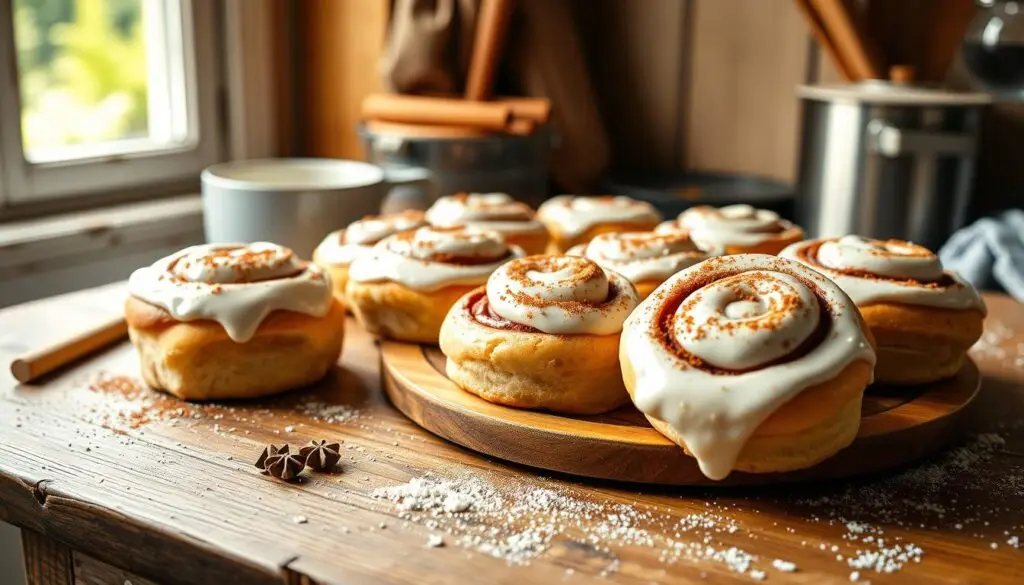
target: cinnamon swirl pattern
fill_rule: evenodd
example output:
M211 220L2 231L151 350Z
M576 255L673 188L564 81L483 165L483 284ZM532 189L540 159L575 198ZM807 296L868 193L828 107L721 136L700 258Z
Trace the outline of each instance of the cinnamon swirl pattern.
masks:
M603 267L623 275L633 283L641 298L645 298L668 277L713 255L698 247L686 233L621 232L600 234L588 243L573 247L567 254L587 257Z
M553 239L548 252L560 253L576 245L585 243L600 233L627 231L646 231L654 228L663 217L651 204L623 196L583 196L561 195L550 199L538 208L538 217L547 227Z
M622 323L640 300L628 279L585 258L565 256L530 256L509 262L496 270L485 285L465 295L449 312L441 328L440 345L447 358L448 378L464 389L490 401L513 406L573 413L599 413L622 405L626 398L616 355Z
M851 443L859 427L861 399L875 362L872 340L852 300L840 288L820 274L797 263L765 255L715 257L672 276L625 321L620 350L624 380L634 402L656 428L696 458L705 476L720 480L736 469L753 472L785 471L811 466Z
M875 240L853 235L848 235L837 239L813 240L790 245L780 255L798 261L825 274L837 283L859 306L884 301L951 309L972 309L984 311L985 307L980 294L956 273L944 271L938 256L924 247L900 240Z
M319 379L337 359L343 338L344 308L332 298L330 277L317 265L298 260L289 249L270 243L261 242L250 244L216 244L190 247L134 272L129 279L129 297L124 308L130 336L140 354L144 377L150 385L187 399L242 398L265 395L293 388Z
M484 283L492 272L507 261L523 256L522 250L506 244L501 236L495 232L468 226L446 227L426 226L413 231L399 233L382 240L368 253L357 258L350 266L346 295L357 318L370 331L379 335L407 341L436 342L439 328L445 314L455 301L474 286Z
M527 253L540 253L544 251L549 239L547 230L530 207L504 193L463 193L442 197L426 212L426 218L432 225L443 226L468 225L497 232L502 235L507 243L521 247Z
M850 235L839 238L797 243L786 248L781 255L802 263L824 274L834 281L856 302L877 340L879 357L875 376L882 382L897 384L924 383L955 375L961 367L967 351L980 337L986 309L980 294L956 273L944 271L939 258L926 248L899 240L876 240Z
M750 253L776 254L786 246L803 238L803 230L780 218L774 211L756 209L744 203L719 208L703 205L690 208L682 212L677 219L662 223L655 229L659 233L687 232L699 246L709 249L723 249L727 254Z

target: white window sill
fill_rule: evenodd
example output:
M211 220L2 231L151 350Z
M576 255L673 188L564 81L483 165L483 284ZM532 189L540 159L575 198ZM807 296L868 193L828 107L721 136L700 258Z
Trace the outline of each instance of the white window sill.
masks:
M134 269L181 248L203 242L202 207L199 195L188 195L170 199L130 204L84 212L0 224L0 306L97 285L124 278Z

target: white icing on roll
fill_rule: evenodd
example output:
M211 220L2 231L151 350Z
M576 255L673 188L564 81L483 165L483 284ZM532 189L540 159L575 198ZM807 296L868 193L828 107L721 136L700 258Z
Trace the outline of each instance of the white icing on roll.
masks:
M424 215L421 211L410 210L399 213L377 216L370 216L354 222L344 229L333 232L326 237L317 248L315 253L317 261L327 264L349 264L358 256L366 252L375 244L384 238L398 232L417 228L425 224Z
M275 310L287 310L321 318L329 311L332 300L330 278L320 267L297 259L291 250L271 243L258 242L251 244L216 244L193 246L159 260L152 265L136 270L129 279L129 293L148 303L162 308L178 321L206 319L220 323L232 340L242 343L251 339L264 319Z
M662 223L654 229L658 233L689 232L691 238L703 247L723 247L727 245L753 246L778 237L780 233L792 228L792 224L781 219L774 211L756 209L746 203L716 208L704 205L692 207L682 212L676 220Z
M523 256L522 249L504 244L503 238L495 232L470 226L445 228L426 226L413 231L399 233L384 239L372 248L369 253L361 255L353 261L348 272L351 281L362 282L392 281L416 290L429 291L453 285L481 285L497 267L511 259Z
M650 204L623 196L597 196L591 197L583 196L562 195L551 198L538 208L538 217L544 222L558 226L559 231L570 237L578 237L594 226L611 223L634 224L654 224L662 219L660 213Z
M634 403L645 414L668 424L681 438L707 477L720 480L729 474L749 437L777 410L808 387L828 381L854 361L875 362L875 354L863 332L860 315L852 300L832 281L801 264L767 255L745 254L710 259L672 276L625 321L620 348L635 375ZM671 314L663 316L665 305L678 293L699 282L709 282L691 292ZM805 342L815 343L804 355L788 361L783 359ZM819 327L827 327L820 340L814 334ZM708 364L733 372L718 372ZM819 294L828 311L822 311Z
M581 257L537 255L510 262L497 269L487 281L486 292L490 308L497 315L508 321L531 327L546 333L608 335L619 332L625 319L639 302L637 292L631 283L622 275L604 269L594 262Z
M837 239L805 241L790 245L781 252L780 256L801 262L825 274L835 282L859 305L888 301L899 303L940 308L986 310L982 297L974 287L954 272L945 272L937 255L923 247L897 240L882 241L849 235ZM951 281L947 287L944 282L947 276Z
M504 235L508 234L532 232L541 233L545 231L544 225L536 219L533 211L526 204L516 201L506 193L470 193L441 197L426 213L426 218L431 224L441 226L470 225L499 232Z
M567 254L587 257L604 267L624 275L634 283L645 281L660 281L707 258L709 254L703 251L685 233L659 234L648 232L620 232L600 234L588 243L576 246L569 250Z

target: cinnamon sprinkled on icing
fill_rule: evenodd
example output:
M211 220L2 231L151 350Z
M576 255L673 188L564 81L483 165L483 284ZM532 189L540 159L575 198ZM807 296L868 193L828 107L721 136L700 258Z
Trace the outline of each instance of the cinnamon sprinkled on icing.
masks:
M676 219L662 223L654 230L659 233L688 232L693 240L706 249L715 249L729 245L752 246L772 239L794 227L791 223L781 219L775 212L757 209L749 205L738 204L717 208L705 205L692 207L682 212Z
M251 244L214 244L190 247L159 260L152 265L136 270L129 279L129 291L133 296L165 310L178 321L206 319L220 323L230 338L237 342L246 342L253 336L265 317L275 310L288 310L318 317L327 314L331 302L330 277L318 266L298 260L291 250L271 243L258 242Z
M414 210L407 210L399 213L366 217L350 224L347 228L330 233L317 248L314 255L317 261L326 264L349 264L359 255L365 253L375 244L386 237L402 231L418 228L426 224L423 212Z
M416 230L399 233L384 239L372 248L370 252L359 257L350 265L349 279L357 282L392 281L417 290L434 290L445 286L482 284L499 265L524 254L518 247L506 245L502 237L495 232L470 226L425 226Z
M710 259L672 276L625 320L620 348L635 375L634 403L648 416L665 422L680 435L708 478L726 478L749 437L776 410L806 388L824 382L855 361L874 363L875 355L863 331L860 315L850 298L824 276L797 263L767 255L745 254Z
M677 272L707 258L711 255L698 247L687 234L682 232L663 234L648 232L620 232L600 234L588 243L573 247L566 254L587 257L604 267L621 273L634 283L647 280L655 280L660 281Z
M660 213L648 203L623 196L583 196L561 195L550 199L540 206L537 216L544 222L558 226L559 231L571 237L578 237L594 226L611 223L628 224L651 227L662 219Z
M782 251L780 256L798 261L829 276L860 306L885 301L941 308L985 310L984 302L976 290L956 273L944 271L941 262L935 254L923 247L899 240L876 240L849 235L840 238L808 241L792 244Z
M579 257L537 255L515 260L504 265L494 272L488 280L486 290L489 310L502 319L548 333L608 335L620 331L624 319L638 303L638 296L632 284L622 275L604 269L592 261Z

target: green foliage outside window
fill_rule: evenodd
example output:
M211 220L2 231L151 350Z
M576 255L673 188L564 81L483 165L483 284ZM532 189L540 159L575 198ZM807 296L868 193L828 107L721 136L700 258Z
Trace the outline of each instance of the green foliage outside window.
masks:
M22 130L25 151L146 136L148 127L146 50L143 31L141 0L14 0L15 31L22 106Z

